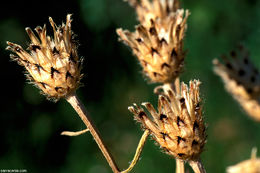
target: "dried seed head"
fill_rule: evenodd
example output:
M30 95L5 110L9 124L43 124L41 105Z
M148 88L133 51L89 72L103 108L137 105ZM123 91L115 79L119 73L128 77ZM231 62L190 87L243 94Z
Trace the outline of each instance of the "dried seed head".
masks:
M240 104L247 113L253 118L258 121L260 121L260 76L258 71L249 58L249 54L247 50L246 51L241 45L238 49L238 52L234 51L230 51L230 57L228 58L225 56L222 57L224 63L220 63L216 58L213 62L214 64L214 69L215 73L221 77L224 82L226 88L232 95Z
M256 156L256 152L257 152L256 148L253 148L252 150L251 159L244 161L233 166L228 167L227 169L227 173L260 173L260 158L257 158Z
M141 2L131 3L135 4L136 10L140 21L140 25L136 26L136 32L130 32L126 30L117 29L117 33L122 41L126 44L132 48L133 52L137 57L141 64L143 68L144 74L150 78L152 82L162 82L160 83L172 82L179 75L182 70L185 53L183 50L183 41L184 35L186 28L186 23L189 13L186 9L186 13L183 9L177 9L177 1L164 0L166 1L155 0L151 2L147 0L141 0Z
M144 128L150 130L154 138L165 151L176 158L184 160L196 160L198 159L206 141L205 127L202 116L202 110L201 101L199 95L199 86L200 82L196 80L190 82L189 89L186 84L182 83L181 88L181 95L177 95L171 90L164 91L166 96L160 95L158 101L158 113L155 109L150 103L143 103L142 105L151 113L152 119L145 113L144 109L136 105L129 107L129 110L134 114L136 119L141 122Z
M82 74L80 74L81 67L81 63L82 59L78 57L77 50L77 46L75 40L73 40L73 33L71 29L71 15L67 15L66 24L62 24L62 26L57 26L54 22L50 16L49 20L51 25L53 29L54 34L53 38L46 35L46 24L43 28L39 26L35 28L38 35L38 38L30 28L25 28L31 40L31 42L28 48L28 52L24 50L21 46L7 41L8 46L6 49L11 51L17 54L18 56L11 54L10 57L15 60L21 65L25 67L28 73L27 77L39 88L40 88L47 97L56 100L60 98L64 97L75 91L79 87Z

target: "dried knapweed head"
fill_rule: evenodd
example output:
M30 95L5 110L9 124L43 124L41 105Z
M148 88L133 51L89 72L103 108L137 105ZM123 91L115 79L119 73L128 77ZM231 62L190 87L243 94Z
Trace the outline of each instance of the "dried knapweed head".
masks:
M135 116L138 121L141 122L144 128L150 130L150 131L154 138L165 151L176 158L184 160L198 160L201 153L206 142L205 126L203 121L202 114L202 110L201 101L199 95L199 86L200 82L196 80L193 81L190 81L189 88L186 84L182 83L181 88L181 95L178 95L171 90L165 91L165 95L160 95L158 102L158 113L155 109L150 103L145 103L141 104L151 113L152 118L148 116L144 109L134 104L135 107L131 106L129 109Z
M182 70L185 55L185 51L183 49L183 40L186 28L186 23L189 13L186 9L186 13L183 9L177 9L178 6L176 1L167 0L163 1L159 0L155 0L151 2L147 0L141 0L141 2L131 3L135 4L136 10L140 21L140 25L136 26L136 32L130 32L127 30L117 29L117 33L122 41L126 44L132 48L133 52L137 57L141 64L143 68L144 74L150 78L152 82L160 82L162 83L173 82L179 75Z
M220 63L216 58L213 62L214 64L214 71L221 77L224 82L226 88L232 95L240 104L249 115L256 120L260 122L260 77L259 73L257 69L254 65L249 58L249 54L247 50L241 46L239 46L238 51L239 52L233 51L230 52L230 57L228 58L225 56L222 57L224 63Z
M255 148L252 149L251 159L244 161L233 166L228 167L227 169L227 173L260 173L260 158L258 158L256 157L257 149Z
M82 74L80 74L81 68L81 63L82 59L78 57L77 50L77 45L73 37L73 33L71 29L71 15L67 15L66 24L62 24L62 26L57 26L54 22L50 16L49 20L51 25L53 29L54 34L53 38L46 35L46 24L43 28L39 26L35 28L38 35L38 38L30 28L25 28L31 40L31 42L28 48L28 52L24 50L21 46L7 41L8 46L6 49L12 51L18 55L18 56L11 54L10 57L21 65L25 67L28 73L27 77L39 88L40 88L47 97L56 100L60 98L64 97L75 91L79 87Z

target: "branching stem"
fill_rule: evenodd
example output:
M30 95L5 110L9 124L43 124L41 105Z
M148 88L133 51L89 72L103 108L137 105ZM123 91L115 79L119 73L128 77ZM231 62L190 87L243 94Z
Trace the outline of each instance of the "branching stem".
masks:
M75 92L74 94L69 95L66 99L72 106L78 114L86 126L88 128L94 139L98 145L103 154L111 168L114 173L118 173L120 172L114 160L109 152L102 139L98 131L88 114L84 106L79 99L76 94Z

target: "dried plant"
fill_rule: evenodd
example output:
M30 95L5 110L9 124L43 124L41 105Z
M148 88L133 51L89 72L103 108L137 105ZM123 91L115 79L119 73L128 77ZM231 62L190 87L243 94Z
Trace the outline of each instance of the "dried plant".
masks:
M199 94L199 86L200 82L196 80L190 82L189 87L182 82L181 89L181 96L171 90L164 91L165 95L160 95L158 101L158 113L155 109L151 104L147 102L142 104L150 113L152 119L145 113L144 109L136 105L129 107L129 110L134 114L137 121L141 122L142 126L150 131L154 139L166 153L178 159L186 161L198 161L201 153L206 142L205 126L203 120L202 113L202 109L201 102Z
M184 13L184 9L177 9L179 2L175 0L173 1L165 0L167 1L155 0L151 2L145 0L141 0L141 2L134 1L130 1L134 6L137 12L140 24L136 26L136 32L130 32L127 30L117 29L117 33L122 41L130 47L142 65L144 74L149 78L151 82L170 83L176 79L179 75L182 70L185 55L185 51L183 49L183 41L184 35L186 28L186 23L189 13L187 9Z
M82 78L82 74L80 72L82 67L81 63L83 58L79 58L77 51L77 45L74 39L73 33L71 29L71 15L67 15L67 22L61 26L57 27L50 16L49 20L53 28L54 37L46 36L46 24L43 28L39 26L35 29L38 35L38 38L30 28L25 28L31 40L31 42L28 48L29 52L25 51L21 46L7 41L8 46L6 50L10 50L15 53L16 55L11 54L10 57L21 65L24 66L27 71L27 76L29 80L39 88L40 88L43 94L52 99L57 100L65 97L76 91L80 84L80 79Z
M214 70L222 79L224 83L226 88L239 103L241 106L248 114L250 116L257 121L260 121L260 75L257 69L251 61L249 57L249 54L247 50L241 46L239 46L238 51L230 51L230 57L222 56L224 63L220 63L216 58L213 62L214 64Z
M135 32L131 32L127 30L117 29L117 33L122 41L131 48L134 54L138 59L143 69L144 74L149 78L151 82L163 84L154 88L154 93L159 94L158 114L150 103L143 103L153 117L152 121L141 108L135 104L135 107L128 107L134 113L136 118L141 122L145 128L145 133L150 132L161 147L165 149L168 153L176 158L176 173L185 173L184 162L188 160L193 169L197 173L206 171L199 160L199 156L206 141L205 130L201 115L199 101L198 81L194 81L190 83L190 90L183 83L180 89L179 75L183 70L184 60L186 52L183 49L183 41L187 26L186 22L189 15L189 10L180 9L180 2L177 0L127 0L135 8L140 24L136 26ZM178 99L183 98L185 103L180 103Z
M7 41L8 46L6 50L11 50L19 56L11 55L10 56L21 65L25 67L28 73L27 77L38 87L42 90L45 95L49 98L57 100L64 97L72 106L76 111L88 129L77 132L63 132L62 135L76 136L89 131L92 135L113 171L116 173L120 172L110 153L109 152L100 136L98 131L88 114L84 106L80 101L75 92L79 86L82 75L80 72L81 70L81 63L82 59L78 57L77 50L77 44L73 37L73 33L71 29L71 15L67 15L66 24L62 24L62 26L56 26L51 17L49 20L53 28L54 36L53 38L46 35L46 24L43 28L38 26L35 30L38 34L38 37L34 35L33 31L29 28L25 28L31 40L31 44L29 46L29 53L23 50L21 46Z
M16 55L11 54L10 57L26 68L28 79L41 90L44 95L49 99L56 101L62 98L66 99L76 111L86 126L86 129L76 132L65 131L60 134L74 137L89 131L92 135L114 173L127 173L131 171L138 161L145 143L150 134L164 152L176 159L176 173L185 173L184 163L188 162L195 173L206 173L200 158L202 152L206 143L206 129L202 113L202 106L199 87L200 83L198 79L189 82L189 86L180 81L179 77L183 69L186 52L183 49L183 43L189 14L188 10L181 9L179 0L127 0L135 8L138 18L139 24L134 32L117 28L117 33L122 41L131 48L143 68L144 73L153 83L163 83L155 88L155 94L159 94L157 111L149 102L141 103L146 110L136 104L127 108L133 113L135 118L142 126L144 133L140 140L133 159L128 168L123 171L120 171L102 139L97 129L88 114L86 109L77 96L76 91L80 85L80 81L83 75L81 72L82 66L82 61L77 52L78 46L71 28L71 15L67 15L66 23L58 27L50 17L49 20L53 30L53 37L47 35L46 24L42 27L36 27L37 36L30 28L25 28L31 40L27 52L19 45L11 42L7 42L7 49L15 53ZM258 71L250 60L248 52L243 47L239 47L238 52L232 51L229 58L223 55L224 64L214 59L214 71L223 79L226 88L250 116L260 122L260 76ZM251 159L227 168L227 173L260 173L260 161L256 156L256 149L253 149Z
M152 121L143 109L135 104L134 103L135 107L132 106L128 108L134 114L137 121L141 122L144 128L150 130L155 139L165 151L168 154L180 159L185 160L196 160L198 159L206 141L205 126L203 122L201 101L199 95L199 86L200 82L196 80L190 82L189 89L186 84L182 83L181 88L181 95L176 94L172 90L164 91L166 95L160 95L158 101L158 113L151 104L147 102L142 104L149 111L152 116Z

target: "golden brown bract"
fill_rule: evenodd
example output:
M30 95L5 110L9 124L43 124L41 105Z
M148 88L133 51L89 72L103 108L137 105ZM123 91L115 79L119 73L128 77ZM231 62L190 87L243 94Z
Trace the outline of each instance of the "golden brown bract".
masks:
M189 12L182 9L177 9L178 5L179 6L177 1L172 1L168 0L164 1L155 0L151 2L147 0L141 0L141 2L131 3L135 5L140 23L136 28L136 32L130 32L127 30L117 29L117 33L122 41L126 44L132 48L133 52L137 57L141 64L143 68L144 74L150 78L152 82L157 82L164 83L173 82L179 75L182 70L184 61L185 53L183 50L183 41L184 35L186 28L186 23Z
M230 57L222 56L224 63L219 62L216 58L213 62L215 67L214 68L215 73L219 75L222 79L224 83L226 88L232 95L240 104L247 113L253 118L258 121L260 121L260 75L257 69L250 60L248 51L240 45L237 51L230 51Z
M200 82L196 80L190 82L189 88L182 82L181 89L181 95L176 94L171 90L164 91L164 96L160 94L158 101L158 113L155 109L150 103L143 103L142 105L151 113L152 119L148 116L144 109L136 105L129 107L129 110L134 114L136 119L141 122L144 128L150 130L154 138L165 151L176 158L184 160L195 160L199 159L200 154L203 150L203 148L206 142L206 138L205 127L202 116L202 110L201 101L199 95L199 86Z
M171 17L169 16L173 16L176 11L180 8L180 4L179 0L128 0L128 1L136 10L139 22L143 25L147 27L150 27L150 21L152 20L154 21L159 20L161 24L163 24L167 29L168 23L166 22L170 22Z
M25 28L31 40L31 42L28 48L29 52L25 51L21 46L7 41L8 46L6 50L10 50L17 54L18 56L11 54L10 57L21 65L25 67L28 73L27 77L38 87L39 87L48 98L56 100L60 98L65 97L76 90L79 87L82 74L80 74L81 68L81 63L82 59L78 57L77 50L77 45L73 37L73 33L71 29L71 15L67 15L66 24L62 24L62 26L57 26L54 22L50 16L49 20L54 32L54 37L52 38L46 35L46 24L43 28L39 26L35 28L38 35L38 38L30 28Z

